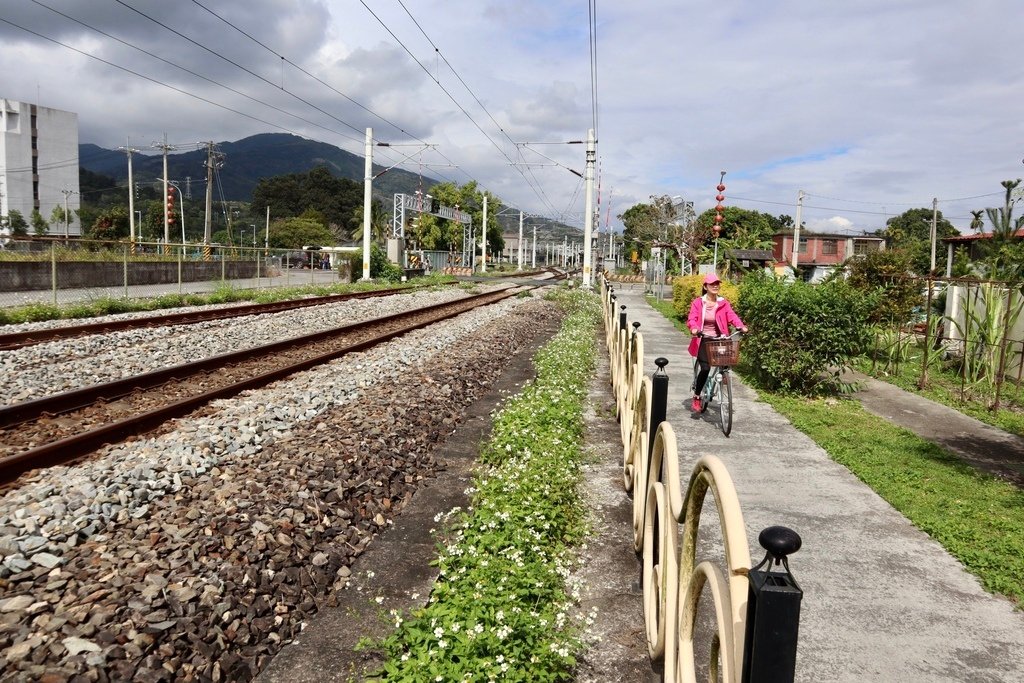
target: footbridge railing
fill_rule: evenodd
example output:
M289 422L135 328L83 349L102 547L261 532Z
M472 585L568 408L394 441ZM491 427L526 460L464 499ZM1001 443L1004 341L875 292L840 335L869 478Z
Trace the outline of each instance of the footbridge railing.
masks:
M742 511L730 474L718 456L704 455L694 464L684 493L675 430L666 419L668 386L667 359L655 359L656 372L644 377L644 344L639 322L628 324L626 306L616 303L615 291L602 279L601 287L611 380L623 444L623 484L633 501L633 545L641 558L645 630L651 661L662 661L665 682L695 681L698 669L694 644L699 623L697 604L707 590L714 612L714 632L706 635L710 645L706 667L709 679L729 683L790 683L794 680L801 590L790 572L787 557L802 545L798 534L782 526L768 527L758 537L767 554L760 564L752 568ZM724 569L708 559L698 560L698 536L702 507L709 491L716 505L724 551Z

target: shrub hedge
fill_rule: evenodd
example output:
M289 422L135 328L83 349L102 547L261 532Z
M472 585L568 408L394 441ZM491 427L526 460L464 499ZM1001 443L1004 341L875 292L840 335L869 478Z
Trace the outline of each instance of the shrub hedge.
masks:
M846 386L841 378L842 373L869 342L870 337L867 322L874 305L873 297L865 295L841 281L812 285L801 281L787 282L767 275L749 275L744 279L738 312L750 329L742 344L745 369L760 386L773 391L811 395L844 390Z

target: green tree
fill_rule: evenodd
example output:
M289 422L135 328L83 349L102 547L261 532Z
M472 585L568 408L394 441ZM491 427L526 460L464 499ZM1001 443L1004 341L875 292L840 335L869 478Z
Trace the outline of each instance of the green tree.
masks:
M885 229L879 234L886 238L887 248L904 250L910 255L913 272L921 275L929 273L931 265L931 225L934 211L926 208L915 208L887 220ZM936 250L943 238L960 235L957 229L938 212L936 222Z
M320 166L306 173L291 174L261 179L253 190L251 210L256 215L263 215L267 207L271 207L272 215L290 217L301 216L308 208L322 212L328 226L336 226L338 231L350 226L354 211L363 205L363 184L343 178L334 178L326 166Z
M913 309L923 304L920 282L911 276L912 262L911 255L904 250L888 249L871 252L865 255L852 257L845 262L844 267L847 274L847 282L850 286L868 296L874 297L874 304L869 315L869 322L874 323L899 324L907 322L911 317Z
M8 216L8 224L12 235L17 236L24 236L28 235L28 223L21 212L15 209L10 209Z
M100 212L86 233L90 239L111 241L123 239L129 236L130 228L127 210L119 206L115 206Z
M430 194L438 200L439 204L453 208L458 207L461 212L471 215L474 234L478 241L483 217L483 201L486 194L488 205L488 216L486 233L488 254L500 253L504 248L504 240L501 227L497 219L497 215L503 207L501 200L496 196L485 190L480 190L476 181L470 181L460 186L451 182L441 183L431 187ZM437 245L441 248L460 250L462 246L463 227L460 222L441 218L443 225L440 230L441 235ZM477 249L479 254L479 243Z
M638 259L645 259L649 257L657 223L656 208L650 204L643 203L634 205L616 217L624 224L623 235L624 248L627 254L636 254Z
M371 242L378 243L383 243L390 233L390 217L385 211L384 207L379 201L373 200L371 204ZM352 216L348 222L350 229L349 238L360 243L363 236L363 223L364 209L361 204L354 209Z
M64 208L59 205L55 205L50 215L49 224L54 228L53 232L63 234L65 231L65 226L70 224L72 217L70 210L66 212Z
M269 237L269 244L270 248L289 249L297 249L309 245L323 246L333 243L333 236L330 230L322 224L316 221L302 218L287 218L271 222Z
M46 220L39 211L38 209L33 209L31 216L31 223L35 236L45 236L48 232L48 224Z
M985 212L992 227L992 239L981 241L984 257L979 266L982 275L993 279L1010 280L1019 280L1024 272L1024 241L1018 233L1024 228L1024 216L1013 218L1013 191L1021 184L1021 179L1001 181L1004 191L1004 206L996 208L986 208Z

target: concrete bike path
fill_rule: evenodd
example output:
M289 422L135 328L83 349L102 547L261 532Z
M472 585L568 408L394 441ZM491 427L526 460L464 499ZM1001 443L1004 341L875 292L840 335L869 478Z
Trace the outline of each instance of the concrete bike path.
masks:
M796 673L797 681L899 681L960 682L965 681L1024 682L1024 611L1016 610L1008 600L986 593L960 563L792 425L737 380L734 386L734 427L728 439L719 431L714 405L700 418L686 408L692 371L686 336L644 301L642 284L616 286L616 306L625 304L629 323L640 322L645 345L644 374L652 374L656 356L669 359L669 420L677 434L684 478L701 455L714 454L724 461L733 479L743 512L753 563L764 556L756 537L762 528L780 523L799 532L804 547L790 559L791 569L804 592ZM721 544L712 533L698 553L698 559L722 558ZM710 495L705 503L701 528L718 523Z

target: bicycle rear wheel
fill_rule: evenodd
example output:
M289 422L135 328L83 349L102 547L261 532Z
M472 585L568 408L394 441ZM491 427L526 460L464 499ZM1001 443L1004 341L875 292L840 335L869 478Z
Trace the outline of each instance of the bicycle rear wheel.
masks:
M732 426L733 412L731 381L729 373L722 373L720 385L720 422L723 433L727 438L730 434Z

